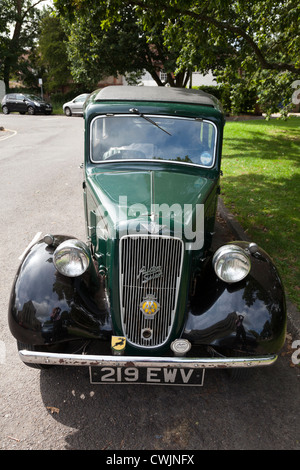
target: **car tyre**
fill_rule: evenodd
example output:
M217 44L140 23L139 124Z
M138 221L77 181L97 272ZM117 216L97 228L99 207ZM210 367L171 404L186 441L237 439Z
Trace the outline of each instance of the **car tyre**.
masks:
M7 106L3 106L2 109L3 114L7 114L5 115L9 114L9 110Z
M65 115L69 117L72 116L72 113L70 108L68 107L66 107L64 111Z
M23 343L19 341L17 341L17 343L18 351L23 350L31 351L35 351L35 347L32 345ZM36 369L48 369L54 366L51 365L29 363L25 363L26 366Z
M31 106L29 106L27 110L28 114L30 115L34 115L35 113L35 109Z

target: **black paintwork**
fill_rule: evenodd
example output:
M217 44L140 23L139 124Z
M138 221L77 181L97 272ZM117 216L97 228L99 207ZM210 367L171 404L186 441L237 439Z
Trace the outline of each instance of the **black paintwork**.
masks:
M188 339L194 344L208 344L229 351L244 352L249 354L260 353L272 353L278 351L283 346L286 318L286 312L284 291L280 277L271 259L261 248L257 247L256 251L250 255L251 259L251 273L243 281L233 284L229 284L222 281L216 276L211 263L207 263L207 265L198 278L195 293L190 302L187 319L184 330L183 336ZM246 249L249 244L245 242L233 242Z
M92 266L84 275L77 278L69 278L62 275L57 271L53 263L53 253L56 246L49 246L42 241L32 247L22 263L16 276L11 295L9 310L9 325L12 333L21 343L36 345L48 345L80 338L103 338L111 332L110 318L107 306L106 293L100 278L97 278ZM58 244L69 237L55 237Z
M210 257L205 260L201 277L199 274L187 308L186 321L181 335L190 340L193 346L209 345L225 353L230 351L230 355L243 352L250 355L278 351L283 344L285 327L285 299L280 278L272 262L265 252L259 248L251 256L252 269L250 275L245 280L235 284L226 284L215 276ZM82 276L75 278L68 278L57 272L53 263L53 253L56 246L49 246L41 241L30 249L19 269L12 291L9 310L9 324L12 334L22 343L49 348L53 345L67 342L78 339L96 339L109 341L113 332L107 295L102 277L97 277L93 266ZM56 242L60 243L70 237L56 237ZM248 244L244 242L234 242L246 249ZM99 348L107 349L107 345L100 341Z

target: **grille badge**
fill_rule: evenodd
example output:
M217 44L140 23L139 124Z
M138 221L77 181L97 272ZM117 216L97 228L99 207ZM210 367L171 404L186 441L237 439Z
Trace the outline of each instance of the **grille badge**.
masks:
M140 304L140 309L144 316L148 319L152 318L156 315L160 308L160 304L156 301L156 297L152 294L148 294L143 300Z
M153 266L148 270L147 271L144 265L140 270L138 276L137 275L137 280L139 280L141 276L142 278L142 282L143 284L148 282L148 281L162 277L163 277L163 273L162 268L161 266Z

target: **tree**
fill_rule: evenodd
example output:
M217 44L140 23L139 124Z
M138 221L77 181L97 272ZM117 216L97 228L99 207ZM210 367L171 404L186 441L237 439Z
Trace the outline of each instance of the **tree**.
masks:
M230 85L231 95L232 111L237 113L243 111L242 105L248 97L256 98L261 110L268 114L280 111L284 116L292 106L292 85L300 74L300 60L298 51L300 47L299 22L300 10L299 3L293 0L286 0L279 2L255 0L246 2L239 1L231 2L223 1L210 4L201 3L201 8L187 11L185 1L185 29L189 31L189 40L190 48L183 49L182 60L184 64L187 60L197 65L201 71L213 70L219 82ZM202 34L205 30L206 40Z
M255 97L262 111L268 114L280 111L284 116L292 107L293 84L300 77L300 28L299 24L300 6L298 0L284 0L277 2L270 0L237 0L233 1L225 0L214 1L204 0L200 2L193 0L172 0L168 2L149 0L133 0L132 4L137 6L139 14L143 14L143 21L146 29L155 14L159 21L169 18L165 32L165 42L170 47L179 40L182 45L181 52L177 62L177 68L190 67L204 73L212 70L219 82L230 87L232 111L237 112L243 111L242 106L249 97ZM118 5L114 2L114 15L118 14ZM179 20L181 24L181 33L177 34ZM112 11L108 9L108 14L112 16Z
M74 9L70 15L64 8L59 9L63 17L62 22L69 38L68 43L68 54L71 65L72 75L75 81L84 81L90 85L95 85L100 80L107 76L124 75L133 79L139 78L144 71L148 71L159 87L167 83L171 86L186 86L188 74L184 67L175 77L173 74L178 56L178 48L169 49L164 43L163 31L165 27L164 23L155 22L151 29L151 34L144 30L141 19L136 15L136 10L129 5L120 9L116 18L112 18L109 24L105 22L106 18L106 5L100 5L96 2L89 2L85 8ZM162 81L159 73L162 69L166 73L167 79Z
M52 10L47 10L42 17L40 29L41 31L39 38L37 50L37 64L45 70L41 75L46 91L51 92L61 90L71 79L70 66L67 55L66 45L67 37L61 25L61 23L58 17L52 14Z
M29 50L33 45L38 33L39 21L41 12L35 7L46 0L38 0L34 1L26 0L1 0L0 33L0 76L4 81L7 93L9 90L9 81L12 74L18 71L20 62L22 55L27 54Z
M170 22L176 27L178 19L184 26L182 30L185 34L180 38L183 43L186 38L193 38L193 44L199 46L209 52L204 44L213 39L217 45L225 42L235 49L236 56L241 60L245 60L245 53L255 59L260 68L279 71L287 71L298 74L300 73L300 64L299 49L300 41L299 28L300 6L298 0L283 0L279 2L272 0L234 0L217 0L213 2L206 0L201 1L195 0L143 0L104 0L100 1L86 0L74 0L70 3L63 0L54 0L56 6L64 15L80 14L95 4L100 5L106 11L106 25L120 17L122 9L126 6L134 8L146 27L155 19L156 23L163 23L168 27ZM196 40L201 37L201 42ZM202 42L206 36L206 41Z
M238 110L242 91L246 90L257 95L261 106L269 112L291 101L293 92L292 85L300 76L300 38L299 29L300 5L298 0L283 0L276 2L272 0L217 0L213 2L209 0L135 0L116 0L112 1L74 0L68 3L64 0L55 0L58 9L65 15L80 15L87 7L96 3L102 7L106 16L101 25L107 28L114 22L121 19L121 11L126 5L134 10L149 39L154 28L162 26L163 46L170 52L176 51L175 69L177 74L186 70L197 70L204 73L211 69L225 83L230 81L232 88L232 101L236 110Z

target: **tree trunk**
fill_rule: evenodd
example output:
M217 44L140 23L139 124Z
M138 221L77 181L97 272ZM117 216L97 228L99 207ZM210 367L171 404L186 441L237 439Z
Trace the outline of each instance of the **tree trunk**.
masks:
M5 90L6 94L9 93L10 89L9 85L10 73L10 68L9 58L6 57L4 63L3 79L4 81L5 86Z

